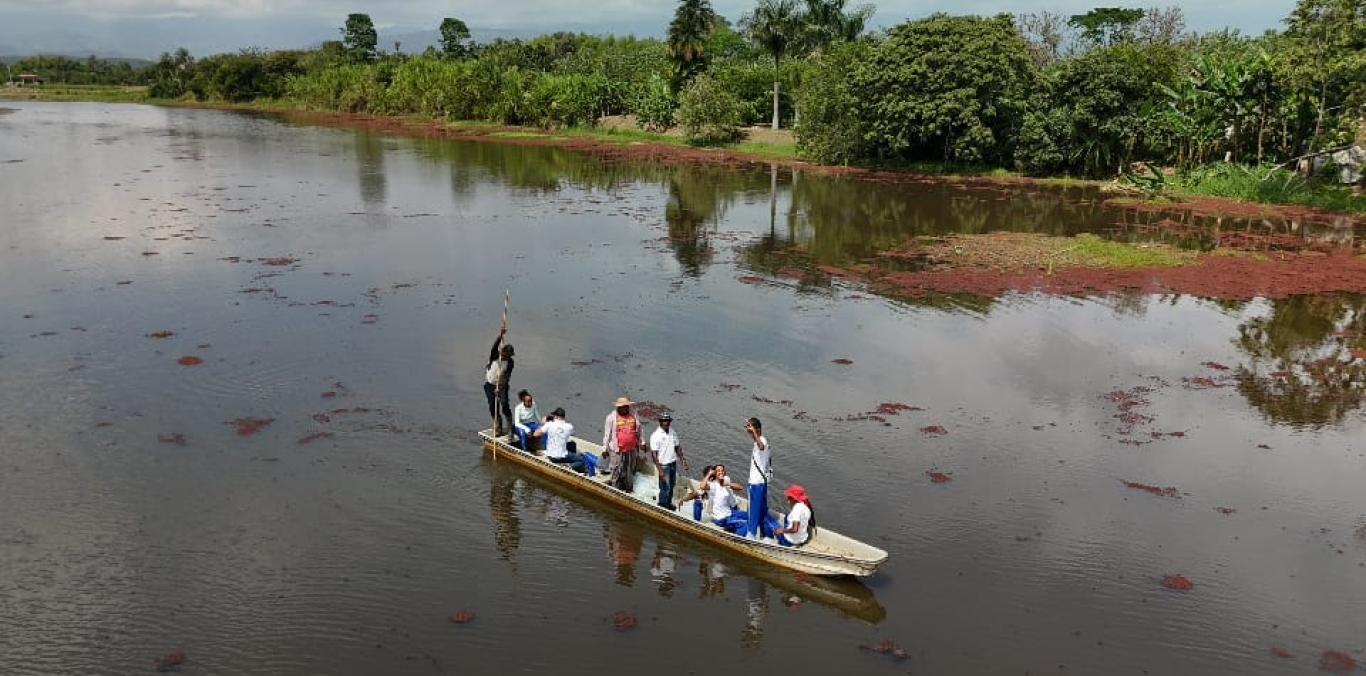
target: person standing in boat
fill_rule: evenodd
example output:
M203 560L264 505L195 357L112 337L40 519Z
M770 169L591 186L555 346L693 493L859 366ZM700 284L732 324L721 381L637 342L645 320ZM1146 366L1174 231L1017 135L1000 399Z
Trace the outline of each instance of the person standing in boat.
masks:
M484 389L488 403L490 418L494 420L494 436L499 437L511 433L513 416L509 398L509 389L510 377L515 365L513 345L504 343L507 330L506 319L490 351L486 367Z
M522 450L530 452L534 452L534 433L542 423L542 419L531 393L524 389L518 393L519 403L514 410L512 419Z
M774 531L778 543L785 546L800 547L810 541L815 524L814 516L810 499L801 485L794 484L787 489L785 496L789 503L790 510L785 519L784 525Z
M580 454L568 447L574 430L573 425L567 422L564 408L556 408L546 420L545 424L534 432L534 437L546 437L546 447L545 456L552 462L559 464L568 464L575 472L584 473L585 461Z
M663 413L658 419L658 427L652 434L649 440L649 448L658 471L659 487L658 505L670 510L674 510L673 498L677 479L677 465L681 459L684 471L688 471L689 467L676 434L672 427L673 417L668 413Z
M749 469L748 494L748 520L743 534L752 539L758 539L761 535L763 521L767 515L767 488L772 477L771 464L771 450L766 439L763 435L761 421L756 417L749 417L746 422L746 430L753 442Z
M630 493L633 488L636 455L640 452L642 437L640 423L631 410L633 403L627 397L619 397L614 403L614 409L605 419L602 447L609 456L609 484Z

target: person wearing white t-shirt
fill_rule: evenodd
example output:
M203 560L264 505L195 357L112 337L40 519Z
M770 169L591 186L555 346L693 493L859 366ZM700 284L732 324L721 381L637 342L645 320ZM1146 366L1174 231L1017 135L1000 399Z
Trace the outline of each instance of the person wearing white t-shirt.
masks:
M584 472L585 464L581 455L569 448L574 427L565 420L565 412L563 408L556 408L547 418L545 423L532 434L536 437L545 437L546 448L545 453L547 459L558 464L567 464L576 472Z
M733 491L739 491L739 486L728 477L725 466L719 464L714 466L708 466L697 492L690 491L683 497L684 502L694 499L694 519L701 519L701 501L706 499L710 507L710 513L713 523L732 533L742 533L747 519L746 514L734 512L739 503Z
M658 427L652 434L649 440L649 447L658 472L659 488L658 505L664 508L674 510L673 498L677 479L677 466L680 459L686 472L689 468L676 434L672 427L673 417L665 412L658 419Z
M810 500L802 486L794 484L787 489L785 496L789 503L790 510L784 521L784 525L775 532L778 543L785 546L799 547L809 542L814 528L814 517Z
M750 417L746 422L746 430L753 442L749 469L748 496L749 501L747 522L743 534L752 539L758 539L761 534L762 524L767 513L767 493L768 483L772 478L771 459L771 449L762 432L762 425L758 417Z

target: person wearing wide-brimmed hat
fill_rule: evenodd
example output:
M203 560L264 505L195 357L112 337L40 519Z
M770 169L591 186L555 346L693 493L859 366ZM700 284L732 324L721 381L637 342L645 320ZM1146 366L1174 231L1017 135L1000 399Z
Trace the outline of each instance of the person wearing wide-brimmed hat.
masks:
M785 518L783 527L773 530L780 545L798 547L807 544L814 533L815 523L810 499L801 485L794 484L786 489L785 496L789 503L791 509Z
M632 491L632 486L636 455L640 450L642 443L641 425L630 408L635 403L623 396L614 401L614 410L605 418L602 447L609 457L609 484L628 492Z

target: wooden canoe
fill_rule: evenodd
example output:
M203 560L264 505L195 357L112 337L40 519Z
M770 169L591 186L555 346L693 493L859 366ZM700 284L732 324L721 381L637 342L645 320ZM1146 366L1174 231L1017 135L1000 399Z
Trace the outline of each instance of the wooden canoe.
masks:
M744 557L800 573L824 576L870 576L888 557L887 552L819 525L811 542L801 547L788 547L734 535L715 525L704 514L704 522L692 519L693 507L691 501L677 503L677 510L671 511L657 505L657 470L649 461L641 463L636 472L643 480L637 482L643 486L655 486L655 494L650 494L645 490L629 493L608 485L602 465L596 477L588 477L546 459L542 453L531 454L521 451L502 438L495 438L492 430L483 430L479 435L487 452L493 453L496 461L510 461L546 477L645 517L658 524ZM600 445L574 437L578 450L606 458ZM746 509L745 499L740 496L741 510ZM691 486L699 483L689 478Z

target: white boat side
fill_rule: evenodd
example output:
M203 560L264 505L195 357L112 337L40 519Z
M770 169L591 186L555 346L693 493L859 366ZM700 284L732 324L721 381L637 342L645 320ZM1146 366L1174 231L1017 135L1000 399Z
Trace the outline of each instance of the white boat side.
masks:
M605 473L600 471L596 477L589 477L546 459L542 453L526 453L507 443L506 438L495 438L491 429L479 432L485 449L494 454L495 461L508 460L649 518L657 523L737 554L797 572L825 576L871 576L888 557L887 552L819 525L812 540L802 547L792 547L752 540L732 534L707 520L697 521L692 518L692 502L680 502L672 512L651 501L607 485ZM578 451L592 453L600 458L604 457L601 445L574 437ZM652 463L646 462L636 473L656 478L657 472ZM741 509L745 508L745 499L740 497ZM689 479L689 486L699 483Z

